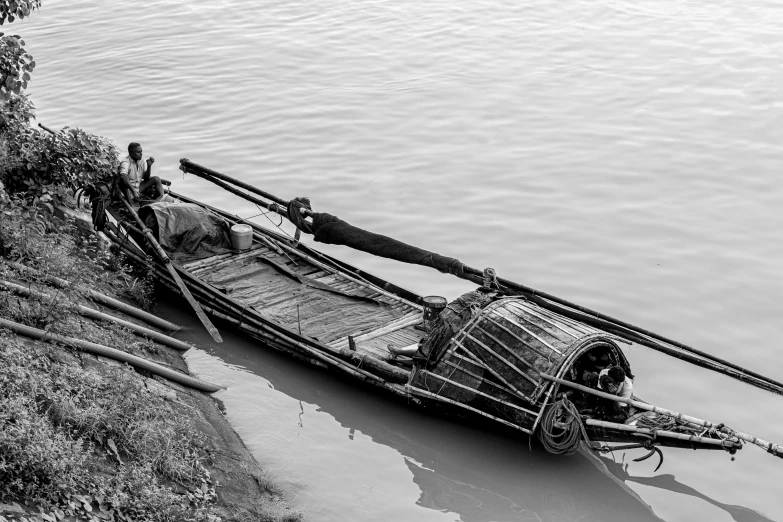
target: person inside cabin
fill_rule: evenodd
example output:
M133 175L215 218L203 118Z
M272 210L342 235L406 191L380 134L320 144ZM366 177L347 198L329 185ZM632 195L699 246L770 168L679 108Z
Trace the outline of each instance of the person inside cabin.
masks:
M625 370L619 366L612 366L611 368L605 369L600 372L598 378L598 389L625 399L633 399L633 382L626 374ZM600 399L600 405L607 419L617 422L624 422L632 411L632 407L624 402L614 401L606 399Z
M143 149L139 143L133 142L128 145L128 156L121 160L118 170L118 183L123 195L130 202L138 201L143 195L155 199L160 199L164 193L162 184L158 176L151 176L152 166L155 160L151 157L143 159Z
M582 384L591 388L597 388L599 376L600 372L612 366L611 357L609 349L605 348L596 348L587 352L579 361L580 373Z

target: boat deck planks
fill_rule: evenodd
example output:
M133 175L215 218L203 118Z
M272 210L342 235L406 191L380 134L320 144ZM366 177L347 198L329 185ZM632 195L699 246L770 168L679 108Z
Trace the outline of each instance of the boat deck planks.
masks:
M313 264L303 257L282 255L270 248L264 243L254 239L250 251L219 255L182 265L190 272L244 306L251 307L263 315L293 330L327 343L346 341L349 335L367 334L387 327L400 319L421 312L415 305L381 292L378 288L351 279ZM360 344L359 349L382 359L389 359L388 344L399 346L403 343L410 344L418 340L391 332ZM261 258L284 267L309 282L327 286L336 292L329 292L320 288L302 284L265 262Z

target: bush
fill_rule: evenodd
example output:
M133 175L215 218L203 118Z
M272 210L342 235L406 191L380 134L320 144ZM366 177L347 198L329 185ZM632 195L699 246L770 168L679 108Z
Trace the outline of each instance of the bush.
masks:
M44 132L32 127L26 118L34 117L31 104L23 97L15 97L0 109L3 120L0 124L0 137L5 142L4 161L0 166L0 180L11 194L22 194L26 200L34 204L46 196L64 199L65 195L96 181L110 179L117 170L119 151L116 146L107 139L76 128L66 128L56 133Z
M4 391L0 408L0 499L22 498L47 510L59 510L66 514L102 513L101 517L128 517L133 520L167 521L174 520L217 520L206 507L215 497L214 488L188 435L191 422L187 416L169 408L162 399L146 390L142 378L126 366L109 368L105 375L55 363L29 347L22 347L15 336L0 331L0 386ZM104 473L95 474L94 459L107 454L115 464L103 467ZM187 496L177 495L163 483L171 479L188 488Z

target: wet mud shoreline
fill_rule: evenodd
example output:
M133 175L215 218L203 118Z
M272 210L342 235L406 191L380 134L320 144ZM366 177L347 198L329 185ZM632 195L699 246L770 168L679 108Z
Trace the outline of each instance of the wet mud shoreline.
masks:
M110 358L51 343L33 339L1 329L4 367L0 377L7 389L21 397L27 392L32 398L28 405L38 411L28 412L44 425L52 424L55 431L73 426L79 437L71 445L80 456L82 494L70 492L44 498L38 493L20 494L21 486L12 494L0 490L0 520L43 519L71 520L86 516L90 519L121 520L136 519L132 506L119 505L132 494L123 478L136 459L130 439L123 445L122 437L94 428L101 423L112 425L112 418L86 419L90 410L97 411L119 403L137 405L142 413L125 429L139 431L137 439L144 441L175 434L189 439L184 458L192 469L188 479L173 480L174 473L155 473L155 487L160 487L180 515L197 515L203 519L231 521L258 520L283 521L301 520L304 514L291 508L275 480L263 471L224 415L221 402L207 394ZM6 312L0 314L12 320L37 307L53 306L48 318L56 324L54 331L105 345L138 356L174 371L189 375L182 351L135 337L126 330L121 334L116 327L95 323L59 305L17 296L6 290L0 295ZM29 280L5 263L0 263L1 280L55 294L57 290ZM81 234L93 234L89 215L61 207L55 214L73 223ZM161 331L136 319L83 299L82 303L137 325ZM172 519L147 506L144 520ZM12 430L15 424L13 411L10 418L0 419L2 430ZM16 477L7 469L0 469L1 483ZM53 384L57 387L72 386L71 390L43 389ZM30 446L19 451L35 454L39 448ZM17 483L31 477L18 471ZM185 420L188 427L170 425ZM10 444L9 436L5 436L2 444ZM100 292L111 293L110 289L100 288ZM160 454L158 462L169 457Z

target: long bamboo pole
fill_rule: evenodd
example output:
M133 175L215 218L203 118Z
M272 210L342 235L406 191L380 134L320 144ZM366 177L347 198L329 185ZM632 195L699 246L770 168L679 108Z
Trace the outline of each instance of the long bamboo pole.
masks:
M616 334L627 338L631 333L635 334L630 340L697 365L711 369L750 384L783 395L783 383L697 349L642 328L579 305L545 292L502 278L498 278L498 283L507 290L537 298L536 303L551 310L551 303L556 303L612 324ZM287 206L289 202L231 177L194 163L183 157L180 168L184 171L192 173L219 185L226 190L266 208L278 211L282 215L287 217L287 212L283 212L278 205ZM454 274L458 277L481 284L484 272L475 268L463 265L463 274ZM230 186L225 181L272 200L275 204L268 204ZM652 339L674 346L685 352L698 356L698 358L691 357L655 342ZM716 362L718 366L704 363L704 360ZM305 215L312 216L312 212L303 209ZM736 371L727 371L719 366L724 366Z
M170 331L177 331L182 329L182 327L137 308L93 290L86 290L87 296L93 301L119 311L143 321L150 325ZM5 260L5 263L19 271L26 272L42 279L49 284L58 288L70 288L74 283L54 276L43 274L37 270L22 264L11 261Z
M617 430L647 435L653 435L709 445L719 446L729 450L742 448L737 442L722 440L724 439L715 439L664 430L654 430L646 428L640 428L628 425L593 419L586 419L585 424L589 426L603 427Z
M756 437L739 432L725 426L670 410L652 405L647 403L621 397L590 388L582 385L558 378L544 373L539 373L540 377L546 380L570 387L589 394L606 399L627 404L641 410L650 411L671 417L677 420L697 425L709 429L713 428L722 432L758 446L770 453L778 457L783 458L783 447Z
M218 331L207 317L182 280L172 262L160 245L155 239L151 231L140 218L131 205L124 197L119 197L129 212L140 227L148 242L162 261L177 284L181 292L193 309L201 322L216 342L221 343L222 339Z
M612 322L552 303L538 296L531 296L531 300L540 306L565 316L619 336L625 339L704 368L709 369L762 389L783 395L783 383L764 376L723 359L695 350L687 351L662 344L657 342L646 335L636 332Z
M233 184L244 188L249 186L239 181L224 175L214 176L211 170L199 166L198 170L190 165L194 165L186 159L180 160L182 164L180 168L184 171L198 176L211 182L230 192L243 198L268 210L276 212L284 217L288 217L286 208L288 203L278 198L265 196L275 202L271 204L250 195L233 187L221 180L226 178L230 179ZM263 192L257 189L246 189L256 193ZM186 164L188 167L184 168Z
M272 194L259 189L234 178L197 164L183 157L180 161L180 169L186 172L192 173L201 177L208 176L229 182L235 185L257 194L283 206L287 208L288 202Z
M185 342L166 335L119 318L79 304L75 304L76 310L79 314L90 318L113 323L128 329L135 334L155 341L179 350L189 350L192 346ZM4 288L9 290L18 295L25 297L35 297L39 299L51 299L51 296L38 290L13 283L8 281L0 280L0 289Z
M0 318L0 327L4 327L23 335L46 342L71 346L95 354L125 362L176 382L202 391L211 392L219 391L222 387L179 372L148 360L123 351L87 341L55 334Z

